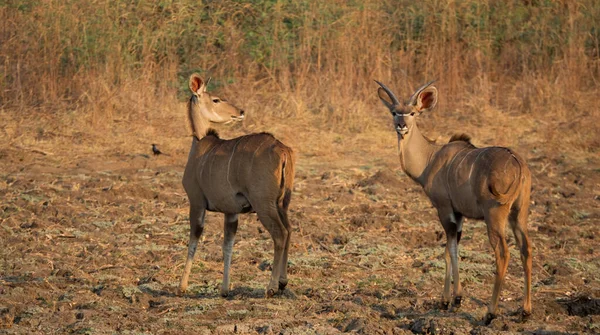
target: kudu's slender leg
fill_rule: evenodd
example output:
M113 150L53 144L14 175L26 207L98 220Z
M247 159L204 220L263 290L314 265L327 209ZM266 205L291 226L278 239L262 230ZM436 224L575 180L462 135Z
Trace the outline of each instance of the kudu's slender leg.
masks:
M461 304L462 300L462 286L459 277L458 254L458 247L462 233L462 221L463 217L461 214L454 212L454 221L456 225L457 232L456 233L456 243L455 247L451 244L450 252L453 270L454 286L454 297L453 308L459 308Z
M225 214L224 219L224 239L222 247L223 253L224 270L223 275L223 280L220 295L225 298L229 293L230 281L230 268L232 256L234 241L238 226L238 214Z
M519 249L522 263L524 270L524 296L522 316L524 320L531 315L532 308L531 303L531 291L532 253L532 249L527 229L528 205L528 199L523 202L524 207L512 207L509 222L515 236L516 244Z
M281 273L279 279L279 290L283 291L287 285L288 282L287 277L287 268L289 247L291 238L291 227L287 215L287 208L278 208L278 212L280 217L281 222L287 231L287 236L281 262Z
M189 277L192 265L192 263L197 247L199 239L202 234L204 226L205 208L200 206L190 206L190 235L188 247L188 253L182 278L180 283L179 290L179 294L182 295L187 290Z
M453 307L459 308L462 300L462 288L459 277L458 254L458 248L459 236L462 232L462 215L455 213L450 209L440 209L438 212L439 217L446 234L447 242L445 252L446 271L444 281L444 289L442 297L442 305L444 308L448 308L451 296L450 293L450 283L451 279L450 275L452 274L454 297L454 302Z
M487 325L495 318L495 314L498 306L500 291L501 291L510 256L505 236L505 229L509 211L509 205L502 205L489 208L484 214L490 243L494 251L496 260L496 274L494 282L493 291L490 303L488 307L488 312L485 317L484 321Z
M282 223L275 205L266 204L260 208L255 208L257 214L264 227L269 231L274 243L274 258L272 266L272 276L266 291L266 296L271 297L275 294L278 288L278 283L281 275L283 254L288 237L288 231Z
M449 248L449 237L446 232L447 241L444 254L445 264L444 288L443 291L441 305L442 303L442 309L448 309L450 305L451 291L450 292L451 276L451 272L452 270L450 253Z

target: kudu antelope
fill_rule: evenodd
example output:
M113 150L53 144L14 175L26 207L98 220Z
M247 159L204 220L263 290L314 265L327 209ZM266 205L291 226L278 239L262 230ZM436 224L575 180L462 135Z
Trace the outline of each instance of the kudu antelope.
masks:
M243 118L244 112L231 104L206 92L206 84L199 75L193 74L190 78L189 85L192 95L188 103L188 116L192 126L194 136L182 182L190 203L190 234L187 259L178 292L182 294L186 291L193 259L199 239L203 231L206 210L224 213L224 232L223 251L224 269L221 296L227 296L229 292L229 278L233 244L238 225L238 213L256 212L261 222L271 235L274 242L274 260L272 266L272 276L266 291L267 296L272 296L278 290L283 290L287 283L287 260L290 241L291 229L287 214L291 196L294 174L294 156L292 150L268 133L258 133L243 136L229 140L220 139L216 131L207 128L209 121L221 123Z
M524 160L510 149L501 147L478 148L471 144L468 135L454 135L448 144L436 145L422 135L416 123L416 117L423 112L432 110L437 102L437 90L431 82L418 89L406 103L401 103L385 84L379 82L378 95L383 104L388 107L393 117L394 126L397 132L401 167L407 175L422 186L426 194L436 209L447 238L445 253L446 268L442 303L447 309L451 297L450 290L451 272L453 281L454 303L456 307L461 306L462 290L459 278L457 250L461 235L463 217L485 220L489 239L496 257L496 273L491 300L485 319L487 325L495 317L500 293L508 265L509 255L505 238L505 228L508 220L514 234L524 268L524 298L522 314L524 319L531 314L531 275L532 265L531 246L527 230L527 221L531 187L531 179L530 172Z

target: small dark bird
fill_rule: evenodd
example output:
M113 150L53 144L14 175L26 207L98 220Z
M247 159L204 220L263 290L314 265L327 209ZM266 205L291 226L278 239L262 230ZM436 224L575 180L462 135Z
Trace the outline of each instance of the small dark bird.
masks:
M156 144L152 144L152 151L155 157L156 156L163 154L157 147Z

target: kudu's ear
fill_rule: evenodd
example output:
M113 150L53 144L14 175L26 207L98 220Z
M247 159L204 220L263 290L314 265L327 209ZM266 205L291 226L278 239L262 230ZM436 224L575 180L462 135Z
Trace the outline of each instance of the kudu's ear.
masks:
M437 89L433 86L429 86L418 93L415 106L417 111L421 112L428 111L432 110L437 104Z
M206 85L204 81L198 74L195 73L190 76L189 85L190 90L194 93L200 95L205 92L206 88Z

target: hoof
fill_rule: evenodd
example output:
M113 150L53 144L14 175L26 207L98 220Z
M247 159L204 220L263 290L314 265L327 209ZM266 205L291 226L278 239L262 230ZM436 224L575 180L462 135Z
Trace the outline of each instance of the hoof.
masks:
M177 291L177 296L182 297L185 295L186 289L182 288L179 288Z
M220 290L220 296L224 298L228 297L230 290L230 285L228 284L222 284Z
M453 305L455 308L459 308L461 305L462 300L462 296L457 296L454 298L454 302Z
M268 289L266 293L266 297L268 298L272 298L275 294L275 290L271 289Z
M496 318L496 315L488 312L485 316L483 320L483 321L486 326L490 324L492 321L492 320Z
M286 287L288 283L287 280L283 282L281 281L280 280L279 285L278 287L280 291L281 291L285 290L285 286Z
M448 310L450 306L449 302L445 301L441 301L440 304L441 310Z
M529 320L531 316L531 311L527 311L523 310L521 312L521 322L525 322Z

